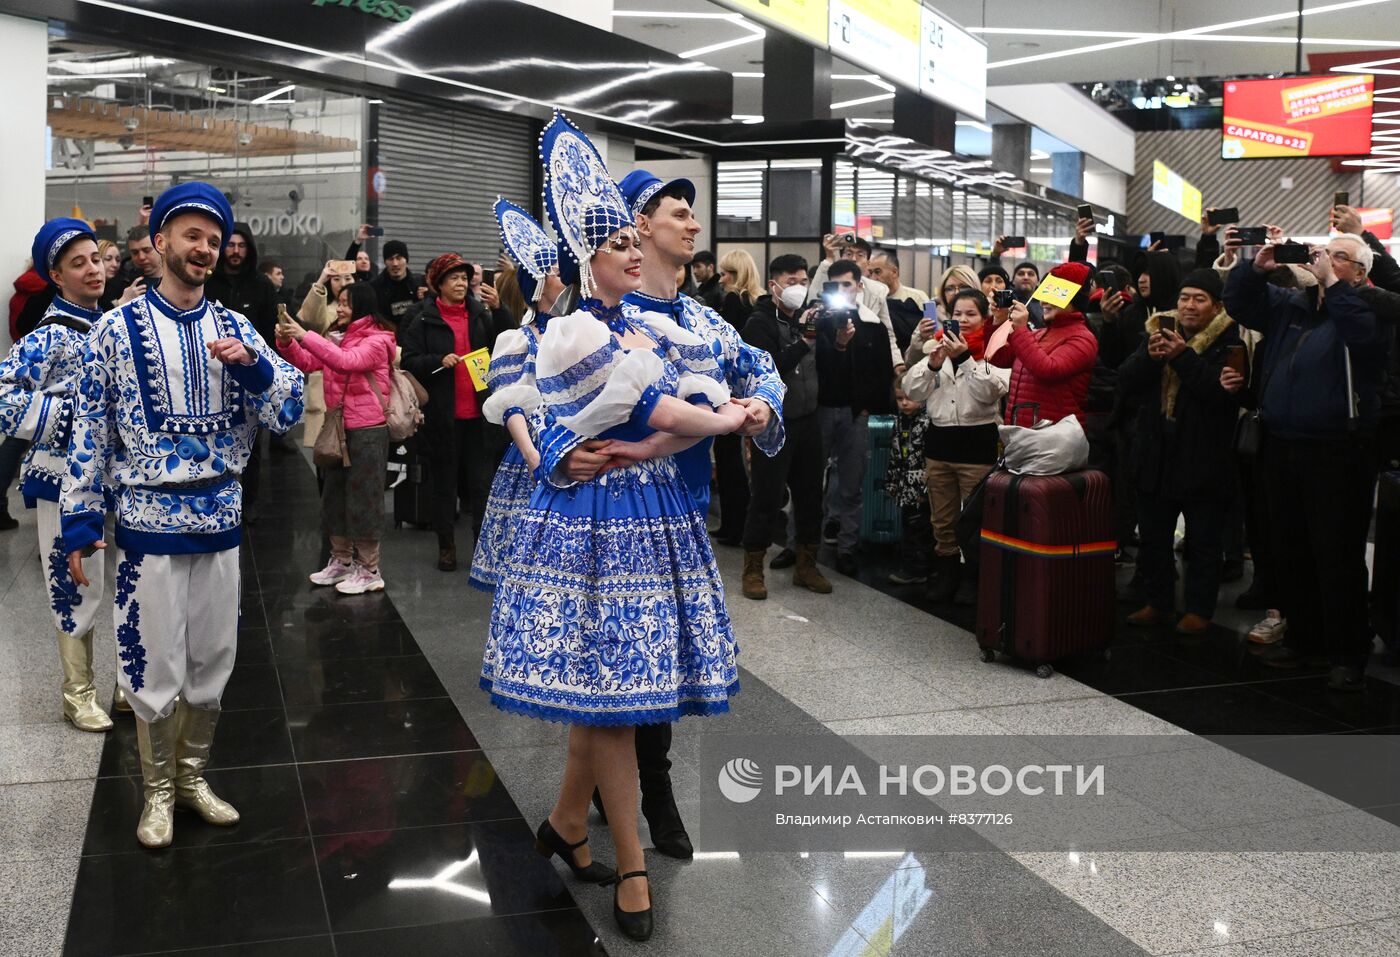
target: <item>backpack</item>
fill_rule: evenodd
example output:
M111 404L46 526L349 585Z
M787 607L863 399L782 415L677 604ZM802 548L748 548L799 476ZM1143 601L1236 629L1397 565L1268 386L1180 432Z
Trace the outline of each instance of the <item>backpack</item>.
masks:
M372 372L365 372L371 387L383 408L391 442L402 441L413 435L424 421L419 394L421 387L404 371L396 366L390 366L390 395L386 401Z

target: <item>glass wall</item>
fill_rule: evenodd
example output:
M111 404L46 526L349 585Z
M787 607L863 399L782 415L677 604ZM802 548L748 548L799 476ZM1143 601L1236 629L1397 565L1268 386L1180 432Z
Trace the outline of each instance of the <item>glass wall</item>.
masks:
M722 161L717 164L717 254L744 247L761 266L779 253L796 252L811 260L822 255L820 239L826 231L855 232L876 245L897 251L904 283L928 291L949 265L966 264L979 268L988 263L992 244L998 235L1026 235L1029 248L1008 250L1002 263L1008 270L1027 257L1046 267L1066 258L1073 229L1073 211L1044 208L1037 204L897 172L843 158L835 159L831 178L832 224L826 228L818 221L821 208L821 164L820 160Z
M237 220L247 224L255 239L260 260L278 260L293 288L318 273L327 259L343 257L357 225L364 221L362 131L365 107L363 99L295 84L278 77L137 52L53 35L48 66L49 139L46 208L47 216L74 215L93 223L100 236L121 242L138 219L141 201L178 182L193 179L209 180L230 196Z

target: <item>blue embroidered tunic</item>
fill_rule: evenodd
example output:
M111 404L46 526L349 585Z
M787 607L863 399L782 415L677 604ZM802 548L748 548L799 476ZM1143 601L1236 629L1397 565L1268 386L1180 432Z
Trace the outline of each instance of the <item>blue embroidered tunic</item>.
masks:
M58 502L62 478L66 470L66 455L73 412L73 399L82 374L85 345L90 327L101 315L98 310L86 309L55 295L39 326L15 343L0 368L0 433L32 441L23 463L22 495L27 506L32 508L39 499Z
M204 300L190 310L179 310L155 289L99 318L89 335L61 498L65 547L72 552L100 539L107 501L116 503L116 543L127 552L177 554L219 551L239 545L241 534L241 489L237 480L246 465L259 425L281 434L298 422L303 410L303 375L269 348L243 316ZM224 337L238 337L258 359L251 365L225 365L208 354L207 343Z
M541 718L587 725L623 725L672 721L682 715L721 713L738 687L735 643L704 521L672 456L608 472L584 483L539 482L520 515L496 591L480 684L496 707ZM661 316L644 316L645 326L658 348L624 350L605 324L587 311L552 320L541 342L535 371L547 422L582 436L638 441L654 431L645 423L663 394L718 407L729 399L729 391L704 342Z

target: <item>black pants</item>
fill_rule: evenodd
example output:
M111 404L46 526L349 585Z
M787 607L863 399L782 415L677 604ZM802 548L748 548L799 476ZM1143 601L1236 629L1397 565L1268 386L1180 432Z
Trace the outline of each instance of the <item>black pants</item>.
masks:
M921 573L927 573L931 565L934 549L929 500L925 497L917 506L901 505L902 519L901 562L903 570Z
M750 500L742 537L745 550L766 550L773 542L773 524L782 507L784 486L790 491L796 534L796 545L819 546L821 541L822 481L826 461L823 451L821 430L817 415L814 413L785 421L786 439L782 449L771 458L755 448L750 456Z
M672 741L672 725L668 723L637 725L635 732L635 745L639 775L639 782L643 799L665 797L670 791L669 771L671 766L669 754Z
M1186 519L1186 556L1184 610L1211 620L1216 609L1222 559L1224 525L1229 506L1228 501L1222 498L1182 501L1165 498L1138 490L1136 494L1139 519L1140 549L1137 556L1137 567L1142 572L1147 603L1159 611L1170 612L1174 609L1174 534L1178 517L1184 514Z
M488 422L483 418L454 420L452 440L446 448L430 448L430 465L432 472L434 503L434 527L442 547L455 543L454 525L459 498L464 511L470 512L474 544L482 525L491 483L497 463Z
M1277 564L1270 528L1272 510L1269 503L1270 485L1266 480L1266 471L1258 455L1241 455L1237 458L1245 510L1245 536L1252 556L1253 574L1251 589L1273 608L1280 606Z
M259 427L254 434L248 461L240 478L242 489L242 502L245 509L256 506L260 494L261 476L261 451L265 430Z
M750 495L749 478L744 466L743 458L742 437L735 434L717 436L713 444L720 511L720 538L740 537L744 531Z
M1372 635L1369 618L1366 549L1377 472L1374 437L1349 434L1328 440L1290 440L1265 436L1261 465L1268 491L1269 527L1279 580L1279 604L1289 623L1286 642L1300 653L1326 655L1333 665L1364 667L1369 657Z

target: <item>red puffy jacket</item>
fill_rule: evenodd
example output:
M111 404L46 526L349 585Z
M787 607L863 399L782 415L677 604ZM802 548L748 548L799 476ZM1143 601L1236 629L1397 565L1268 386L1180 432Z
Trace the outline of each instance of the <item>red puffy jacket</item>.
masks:
M1056 422L1070 415L1076 416L1082 425L1084 421L1083 405L1098 352L1098 341L1080 312L1060 311L1046 328L1033 331L1025 327L1012 332L1006 346L998 351L991 360L996 366L1012 368L1006 403L1005 421L1012 425L1015 406L1027 403L1037 403L1039 419ZM1030 425L1028 413L1022 413L1017 424Z
M47 280L31 267L14 281L15 294L9 300L9 329L11 340L15 341L19 339L17 323L27 301L35 294L44 290L47 286Z

